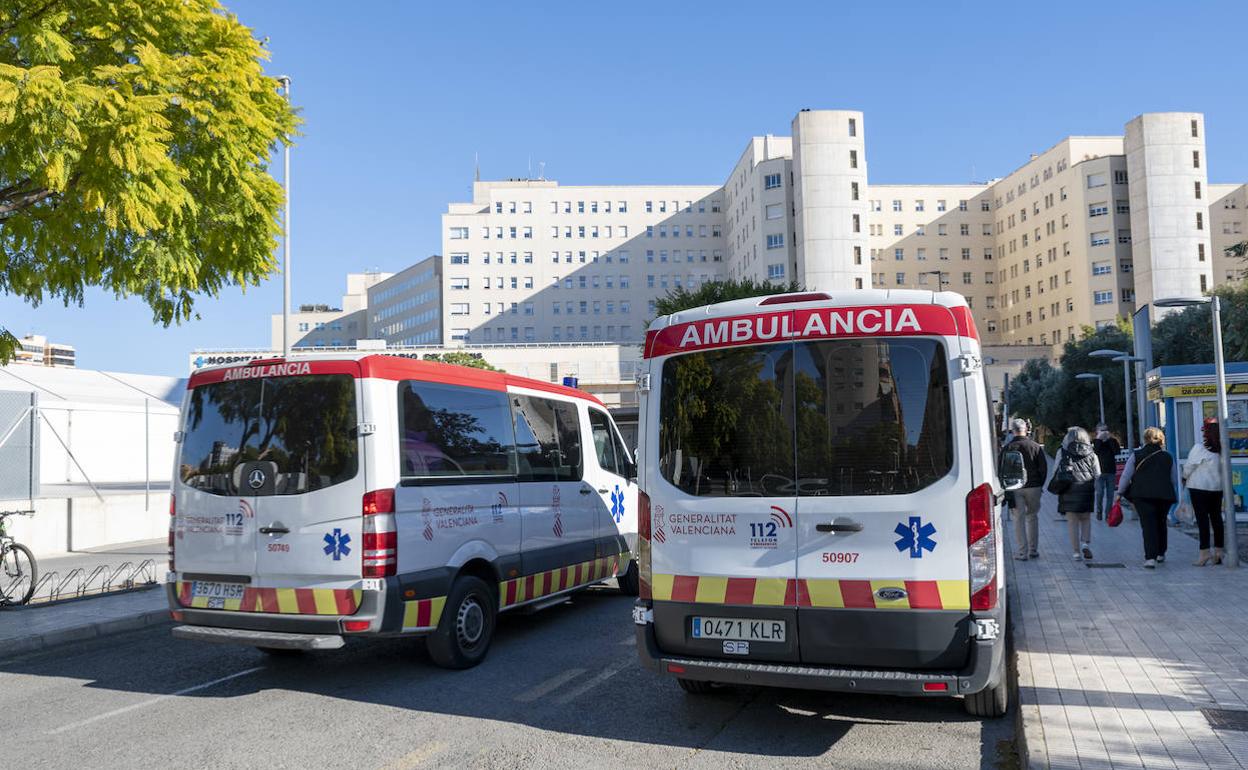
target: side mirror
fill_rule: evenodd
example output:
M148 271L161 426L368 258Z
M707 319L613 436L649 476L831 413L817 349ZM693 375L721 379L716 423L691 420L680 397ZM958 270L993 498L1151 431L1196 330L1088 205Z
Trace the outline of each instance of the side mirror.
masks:
M999 478L1005 490L1010 491L1022 488L1027 479L1026 471L1022 454L1017 451L1006 451L1002 455L998 472Z

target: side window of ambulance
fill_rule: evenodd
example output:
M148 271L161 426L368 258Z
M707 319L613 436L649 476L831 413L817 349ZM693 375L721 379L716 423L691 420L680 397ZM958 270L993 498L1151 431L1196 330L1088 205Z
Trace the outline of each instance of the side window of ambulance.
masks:
M595 409L589 409L589 416L594 444L599 466L603 469L617 475L624 475L610 423L606 415Z
M516 472L516 454L515 439L506 393L416 381L403 381L399 389L400 453L402 478L406 481L425 478L496 476L514 476Z
M539 481L558 481L579 480L582 475L580 430L575 404L541 398L513 395L511 399L514 418L520 480Z

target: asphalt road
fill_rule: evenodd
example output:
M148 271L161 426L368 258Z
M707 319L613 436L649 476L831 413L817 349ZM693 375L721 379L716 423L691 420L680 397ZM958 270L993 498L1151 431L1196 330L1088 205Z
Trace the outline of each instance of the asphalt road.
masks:
M0 661L0 734L4 735L0 766L29 768L92 768L249 767L283 768L548 767L706 767L968 768L997 766L1012 735L1012 718L983 722L967 717L957 700L914 700L761 689L731 689L708 696L685 695L673 680L642 670L635 654L629 599L604 586L578 595L569 603L531 615L504 616L488 660L473 670L455 672L434 668L416 640L355 641L342 650L277 660L252 649L173 640L166 625Z

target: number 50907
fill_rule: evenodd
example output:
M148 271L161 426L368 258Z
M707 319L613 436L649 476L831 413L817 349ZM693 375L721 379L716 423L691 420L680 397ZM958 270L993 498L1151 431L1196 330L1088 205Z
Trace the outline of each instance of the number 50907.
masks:
M822 552L822 562L827 563L854 563L858 560L859 552Z

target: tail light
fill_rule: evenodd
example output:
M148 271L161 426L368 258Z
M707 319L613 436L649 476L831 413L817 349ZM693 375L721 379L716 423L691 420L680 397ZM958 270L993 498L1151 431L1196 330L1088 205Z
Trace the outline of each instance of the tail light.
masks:
M397 533L395 519L395 502L393 489L381 489L368 492L363 496L362 508L363 524L362 575L366 578L377 578L395 575L397 571Z
M648 600L652 598L651 577L651 508L648 494L644 491L638 491L638 552L637 559L639 575L639 598Z
M175 534L176 512L176 495L170 494L169 513L170 517L169 521L168 536L167 542L168 546L168 569L172 572L176 571L175 564Z
M993 507L994 494L990 485L984 484L972 490L967 497L967 524L970 578L971 610L989 610L995 608L997 601L997 534L993 527L994 512Z

